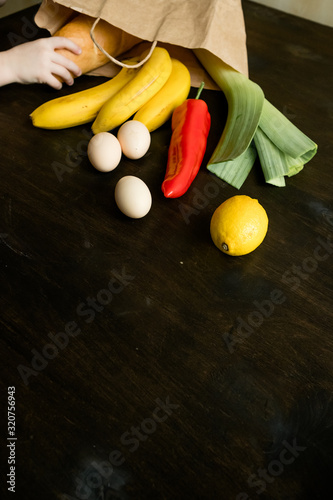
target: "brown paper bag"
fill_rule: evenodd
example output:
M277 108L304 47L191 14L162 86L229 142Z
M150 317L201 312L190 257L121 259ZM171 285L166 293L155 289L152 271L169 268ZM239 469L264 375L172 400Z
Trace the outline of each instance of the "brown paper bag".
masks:
M119 28L148 42L158 41L158 46L165 46L169 51L171 56L177 58L186 64L191 73L191 80L192 86L198 86L204 79L206 88L218 88L209 77L194 55L191 49L196 48L206 48L232 67L248 76L248 68L246 44L246 35L241 0L90 0L43 0L35 18L36 25L46 29L52 34L63 25L77 12L86 14L95 18L100 18ZM120 68L111 62L91 73L97 75L114 76Z

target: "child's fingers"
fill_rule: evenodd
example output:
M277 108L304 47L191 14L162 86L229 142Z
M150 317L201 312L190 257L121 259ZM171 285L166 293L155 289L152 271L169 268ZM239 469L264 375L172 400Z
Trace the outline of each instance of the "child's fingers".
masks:
M62 55L56 52L55 52L52 59L54 63L60 66L62 66L72 73L72 74L76 76L80 76L82 72L78 65L69 59Z
M58 64L53 64L51 68L50 73L56 77L59 77L61 81L65 82L68 85L73 85L74 81L74 79L71 72L63 66ZM60 87L58 86L57 88L61 88L61 84Z
M69 50L75 54L80 54L82 51L79 45L78 45L73 41L65 37L55 36L56 37L51 37L50 40L52 40L54 50L55 49L65 49Z
M62 84L54 75L50 73L45 79L44 83L52 87L57 90L59 90L62 88Z

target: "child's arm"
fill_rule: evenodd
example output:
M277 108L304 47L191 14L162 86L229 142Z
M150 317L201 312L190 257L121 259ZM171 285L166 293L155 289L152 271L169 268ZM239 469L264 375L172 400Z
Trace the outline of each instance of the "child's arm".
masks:
M24 84L35 83L42 83L47 84L56 89L60 89L63 85L55 76L59 77L69 85L73 84L74 80L72 74L78 77L81 73L80 68L73 62L58 53L55 49L67 49L76 54L81 52L80 47L69 39L62 37L52 37L48 38L44 38L22 44L0 53L0 86L15 82Z

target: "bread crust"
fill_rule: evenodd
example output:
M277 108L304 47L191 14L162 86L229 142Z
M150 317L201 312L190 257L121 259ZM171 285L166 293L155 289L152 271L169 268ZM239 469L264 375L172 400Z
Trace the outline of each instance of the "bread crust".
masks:
M75 62L80 68L83 74L93 70L109 62L109 58L97 47L91 38L90 33L92 27L95 19L84 14L78 14L77 16L55 32L53 36L60 36L65 37L75 42L82 50L81 54L77 55L66 49L57 49L57 51L67 58ZM104 48L108 54L116 58L129 50L134 46L143 40L127 33L101 19L97 24L94 30L94 35L96 42Z

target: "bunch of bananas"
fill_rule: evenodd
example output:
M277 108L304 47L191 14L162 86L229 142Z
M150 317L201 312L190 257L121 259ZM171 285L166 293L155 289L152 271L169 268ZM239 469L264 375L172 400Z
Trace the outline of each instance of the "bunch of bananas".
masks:
M171 57L166 49L156 46L151 56L141 67L133 69L125 67L112 79L102 84L86 90L51 100L43 104L34 110L30 116L35 127L47 129L63 129L92 122L92 130L94 134L111 130L119 126L134 115L134 119L143 122L150 132L157 129L171 117L173 110L186 99L190 91L191 81L189 70L183 63ZM124 61L128 64L135 64L146 56L144 52L139 58L134 58Z

